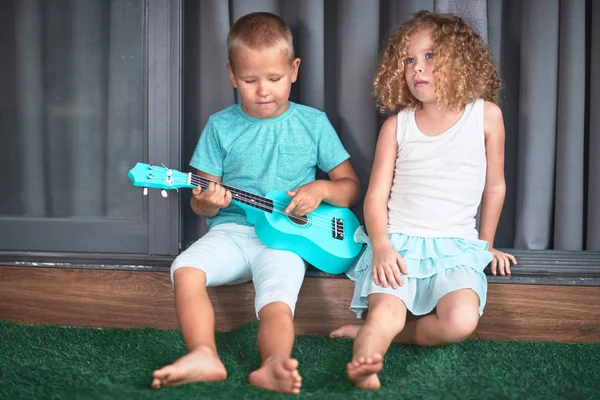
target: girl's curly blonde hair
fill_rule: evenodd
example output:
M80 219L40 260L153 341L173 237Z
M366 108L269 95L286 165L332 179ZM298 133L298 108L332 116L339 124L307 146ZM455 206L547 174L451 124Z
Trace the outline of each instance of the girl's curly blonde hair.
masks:
M405 62L411 34L423 29L432 29L432 34L435 69L433 73L436 84L435 92L438 107L445 106L453 110L459 110L465 105L478 98L496 102L496 94L501 85L495 66L487 49L481 38L463 19L452 14L438 14L427 11L420 11L412 15L411 19L402 24L388 40L387 45L380 58L373 85L373 96L375 97L377 109L381 112L394 114L405 108L415 108L421 103L411 94L405 78Z

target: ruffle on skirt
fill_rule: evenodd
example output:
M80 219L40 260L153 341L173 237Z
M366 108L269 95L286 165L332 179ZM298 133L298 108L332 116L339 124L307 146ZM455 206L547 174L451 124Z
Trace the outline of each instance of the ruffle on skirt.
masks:
M368 295L376 293L388 293L400 298L406 305L408 310L415 315L423 315L432 311L441 297L452 291L468 288L473 290L478 294L480 302L479 310L481 315L486 302L487 281L483 270L493 260L486 241L455 238L431 238L412 236L396 233L389 235L392 247L402 255L409 275L403 276L404 285L397 289L385 288L374 284L371 265L373 254L369 239L361 226L355 233L354 238L356 242L367 244L359 258L346 273L349 278L356 282L354 294L350 308L360 317L363 311L368 308Z

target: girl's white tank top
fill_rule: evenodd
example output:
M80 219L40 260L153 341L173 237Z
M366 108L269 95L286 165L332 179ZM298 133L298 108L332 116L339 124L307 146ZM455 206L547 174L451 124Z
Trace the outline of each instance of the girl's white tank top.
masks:
M452 237L470 239L476 239L478 235L475 219L485 183L486 169L486 159L484 125L484 101L479 99L467 105L461 118L448 130L437 136L425 136L417 127L414 110L403 110L398 113L396 138L398 143L398 150L392 186L388 203L388 232L425 237Z

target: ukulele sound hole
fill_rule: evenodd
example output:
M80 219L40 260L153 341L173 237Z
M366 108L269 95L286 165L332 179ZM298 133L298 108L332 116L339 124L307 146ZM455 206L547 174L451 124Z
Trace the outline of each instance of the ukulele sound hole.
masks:
M304 225L308 224L308 220L305 216L299 217L288 215L289 219L294 223L300 225Z

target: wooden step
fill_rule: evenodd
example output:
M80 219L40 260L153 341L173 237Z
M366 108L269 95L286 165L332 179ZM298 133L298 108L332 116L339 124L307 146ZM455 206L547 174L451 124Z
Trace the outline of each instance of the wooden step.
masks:
M173 330L178 327L173 303L173 293L168 272L161 272L0 266L0 319L30 323L78 326L131 328L148 327ZM488 302L475 336L482 339L576 342L600 342L600 287L489 283ZM295 323L298 334L327 335L330 331L345 323L360 322L348 308L353 290L353 282L345 278L307 277L300 294L295 317ZM208 289L216 314L216 330L228 331L247 323L256 321L253 308L254 294L252 284Z

